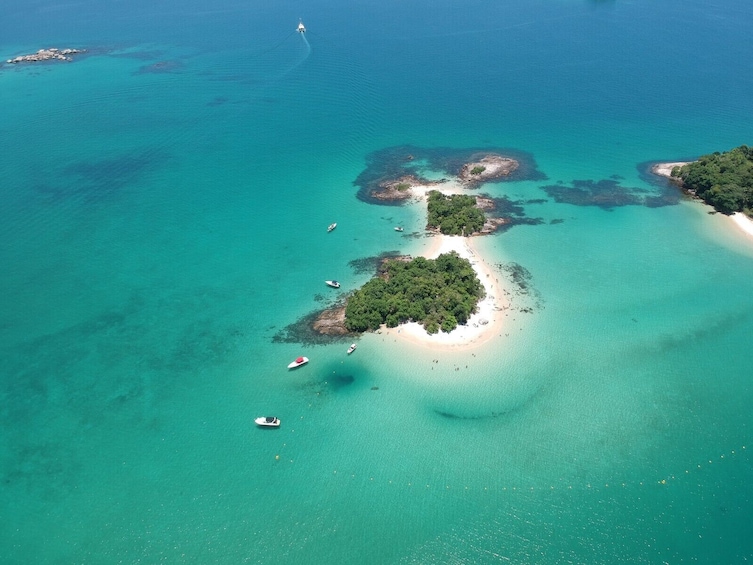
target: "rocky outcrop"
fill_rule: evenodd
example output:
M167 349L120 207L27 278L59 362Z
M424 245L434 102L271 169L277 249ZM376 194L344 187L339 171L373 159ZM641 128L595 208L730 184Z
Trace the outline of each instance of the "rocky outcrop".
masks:
M488 197L482 196L476 196L476 207L485 212L493 211L496 207L493 199Z
M39 62L44 61L57 60L69 62L73 60L72 56L86 52L86 49L64 49L51 48L47 49L41 49L32 54L18 56L12 59L7 59L6 64L14 64L30 62Z
M459 180L468 187L471 188L483 183L495 180L507 176L518 168L519 164L515 159L494 154L486 154L478 160L464 164L458 175Z
M337 336L342 336L351 333L345 326L345 306L340 306L325 310L317 316L312 325L314 331L324 335Z
M506 218L494 217L487 217L484 225L480 232L471 235L475 236L480 235L488 235L494 233L497 229L510 223L510 220Z
M389 280L389 274L387 268L388 264L393 261L409 262L413 260L413 257L409 255L400 255L398 256L386 257L382 259L378 267L377 272L377 276L387 281Z
M406 200L412 197L411 187L426 184L428 182L413 175L405 175L396 179L385 181L379 183L379 189L371 192L371 196L377 200L394 201Z
M493 212L497 209L493 199L486 197L478 196L476 199L476 207L485 212L486 217L484 225L480 231L472 234L472 236L487 235L495 232L500 227L509 223L509 219L502 217L494 217L487 214Z

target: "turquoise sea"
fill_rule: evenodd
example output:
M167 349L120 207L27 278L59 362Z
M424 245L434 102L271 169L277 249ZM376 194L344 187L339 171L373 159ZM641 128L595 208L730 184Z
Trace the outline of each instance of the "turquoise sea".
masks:
M73 62L0 67L0 563L557 564L743 563L753 560L753 369L753 240L647 172L653 162L683 160L753 142L753 74L750 38L753 15L748 0L542 0L249 2L36 0L5 7L0 24L0 61L46 47L88 49ZM304 330L306 318L372 277L374 258L386 253L419 253L429 245L416 207L377 205L364 196L363 181L386 154L446 155L483 147L522 154L539 174L477 189L511 204L519 223L475 242L511 291L504 331L483 347L456 353L419 349L381 334L366 334L350 357L347 340L317 340ZM282 418L280 429L256 429L252 419L265 414ZM300 354L312 362L292 373L285 365ZM340 292L323 285L332 277L342 282ZM294 32L301 18L308 32Z

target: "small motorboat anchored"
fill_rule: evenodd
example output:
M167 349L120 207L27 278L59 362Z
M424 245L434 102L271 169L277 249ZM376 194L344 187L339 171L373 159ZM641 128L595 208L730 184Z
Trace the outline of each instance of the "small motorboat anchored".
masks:
M302 24L302 20L299 20L299 23L297 27L297 31L300 33L305 33L306 31L306 29L303 23Z
M328 226L327 231L330 232L334 230L337 226L337 223L333 223Z
M394 230L398 232L404 232L403 227L399 226L395 226L397 227L394 227Z
M349 355L355 351L357 347L357 345L356 343L352 343L348 349L347 352L348 356Z
M340 288L340 286L341 286L339 282L335 280L325 280L325 283L329 286L335 288Z
M301 366L309 362L308 358L304 356L301 356L292 362L287 365L288 369L293 369Z
M279 427L281 422L277 417L269 416L264 417L259 417L254 420L257 425L263 427Z

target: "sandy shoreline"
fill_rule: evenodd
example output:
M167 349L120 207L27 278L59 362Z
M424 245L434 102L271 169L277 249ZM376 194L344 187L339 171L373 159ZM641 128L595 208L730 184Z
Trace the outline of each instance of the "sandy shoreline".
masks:
M476 313L472 314L466 325L459 325L450 333L439 332L430 336L420 324L414 322L402 324L395 328L382 327L379 331L384 336L398 338L427 348L457 351L478 347L501 333L503 313L509 306L498 277L473 245L474 238L433 234L431 238L431 246L420 255L432 260L442 254L453 251L470 262L486 292L485 298L478 303ZM464 193L463 186L458 182L451 181L436 185L417 185L411 187L412 199L417 202L426 202L428 191L437 190L445 194Z
M738 212L728 217L729 217L736 227L746 235L749 237L753 238L753 220L742 213ZM673 178L670 173L675 166L682 166L690 162L669 162L667 163L658 163L652 166L651 171L655 174L669 178Z
M752 220L743 214L738 212L730 216L731 219L741 231L751 238L753 238L753 220Z

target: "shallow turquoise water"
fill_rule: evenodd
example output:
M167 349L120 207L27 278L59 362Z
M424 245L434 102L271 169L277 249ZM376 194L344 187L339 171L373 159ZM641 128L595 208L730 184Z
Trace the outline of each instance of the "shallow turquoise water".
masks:
M89 47L93 54L70 65L0 68L1 207L0 212L0 395L0 543L4 562L385 563L729 563L753 558L749 537L751 492L749 346L753 320L751 243L699 205L600 207L557 203L541 186L611 178L627 189L657 190L643 174L645 162L688 158L750 142L751 73L744 70L751 15L743 2L727 0L714 6L699 2L514 2L452 6L313 5L276 8L233 4L108 7L84 3L69 12L42 3L8 14L0 46L3 59L48 45ZM482 191L516 200L540 225L519 225L476 243L505 279L512 263L526 270L528 286L515 292L503 332L483 348L460 354L412 349L381 334L365 335L353 356L344 355L348 342L314 345L275 340L300 318L333 302L338 293L322 283L331 277L354 289L372 276L350 263L390 251L416 253L426 245L418 210L363 203L353 183L374 151L401 144L422 147L507 147L530 153L548 180L493 184ZM251 419L267 412L282 417L280 430L254 430ZM313 361L292 373L284 366L301 353ZM305 40L293 31L300 16L309 29Z

